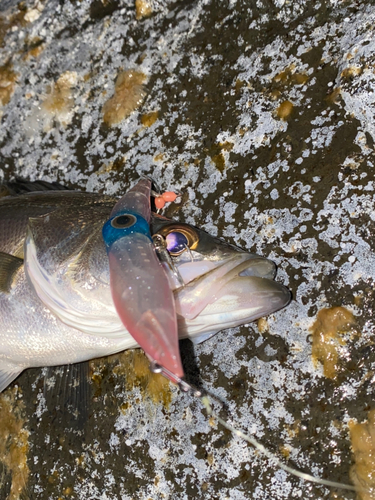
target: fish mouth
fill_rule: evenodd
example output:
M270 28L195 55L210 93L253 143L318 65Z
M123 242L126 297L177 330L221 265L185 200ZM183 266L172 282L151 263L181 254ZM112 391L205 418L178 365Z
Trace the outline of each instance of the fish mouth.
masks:
M226 284L221 290L221 294L214 302L210 303L194 319L188 319L178 316L178 328L180 338L188 337L195 343L199 343L209 338L222 330L246 324L273 313L288 305L291 299L291 293L285 286L270 279L251 276L238 276Z
M231 272L237 272L242 276L255 276L272 279L276 276L276 265L271 261L258 255L245 252L237 252L228 258L217 260L212 260L200 259L180 264L178 268L179 273L184 283L189 284L197 278L205 276L213 271L223 267Z
M287 288L273 280L276 273L276 266L272 261L247 252L239 252L233 256L220 262L211 261L188 263L189 270L186 263L178 267L180 273L186 284L175 291L176 310L179 316L188 322L198 317L216 314L215 307L220 307L222 312L231 315L230 326L234 326L233 322L238 324L251 321L280 309L288 304L290 300L290 293ZM187 279L202 269L202 265L212 268L208 271L186 283ZM240 319L235 317L239 314Z

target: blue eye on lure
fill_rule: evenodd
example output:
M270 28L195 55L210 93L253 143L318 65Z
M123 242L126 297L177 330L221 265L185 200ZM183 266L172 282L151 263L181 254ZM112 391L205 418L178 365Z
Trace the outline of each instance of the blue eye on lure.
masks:
M183 233L176 231L178 232L170 232L170 233L166 235L167 250L172 254L176 254L177 255L181 253L188 247L188 243L189 243L187 238Z
M140 233L148 237L152 241L150 230L147 221L140 215L128 210L120 213L106 222L103 227L103 238L107 248L108 248L117 240L122 237L131 235L136 233Z

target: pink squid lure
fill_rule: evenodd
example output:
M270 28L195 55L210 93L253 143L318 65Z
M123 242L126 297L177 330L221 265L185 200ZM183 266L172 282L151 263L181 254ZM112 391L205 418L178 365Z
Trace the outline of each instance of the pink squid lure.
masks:
M140 181L118 201L111 213L110 218L103 226L103 238L106 245L109 262L111 291L114 304L121 321L146 354L153 364L159 365L163 373L174 382L179 383L184 374L179 353L176 312L173 295L165 272L157 257L149 229L151 181L145 179Z

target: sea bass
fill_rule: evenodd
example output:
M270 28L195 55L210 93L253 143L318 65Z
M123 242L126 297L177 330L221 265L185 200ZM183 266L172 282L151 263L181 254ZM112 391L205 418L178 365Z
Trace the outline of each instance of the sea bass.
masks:
M6 197L0 201L0 392L26 368L70 364L123 351L138 345L126 329L117 312L110 289L110 267L102 230L118 200L105 195L68 191L46 191ZM164 239L169 257L164 264L175 302L179 338L189 337L193 342L201 342L223 329L240 325L276 311L290 303L290 293L286 287L274 281L276 266L272 261L237 248L190 225L173 221L151 213L150 224L151 235Z

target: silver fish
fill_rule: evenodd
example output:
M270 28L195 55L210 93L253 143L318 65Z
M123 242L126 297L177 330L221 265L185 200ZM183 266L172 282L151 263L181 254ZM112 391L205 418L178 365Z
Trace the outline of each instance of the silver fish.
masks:
M102 236L102 228L117 200L105 195L66 191L49 191L7 197L0 199L0 392L26 368L69 364L107 355L138 346L126 330L115 310L110 291L108 258ZM276 266L272 261L230 245L188 224L181 223L153 214L150 224L152 234L167 241L168 254L164 263L175 298L180 338L188 337L195 343L201 342L223 329L240 325L269 314L287 305L290 300L290 292L282 285L274 281Z

